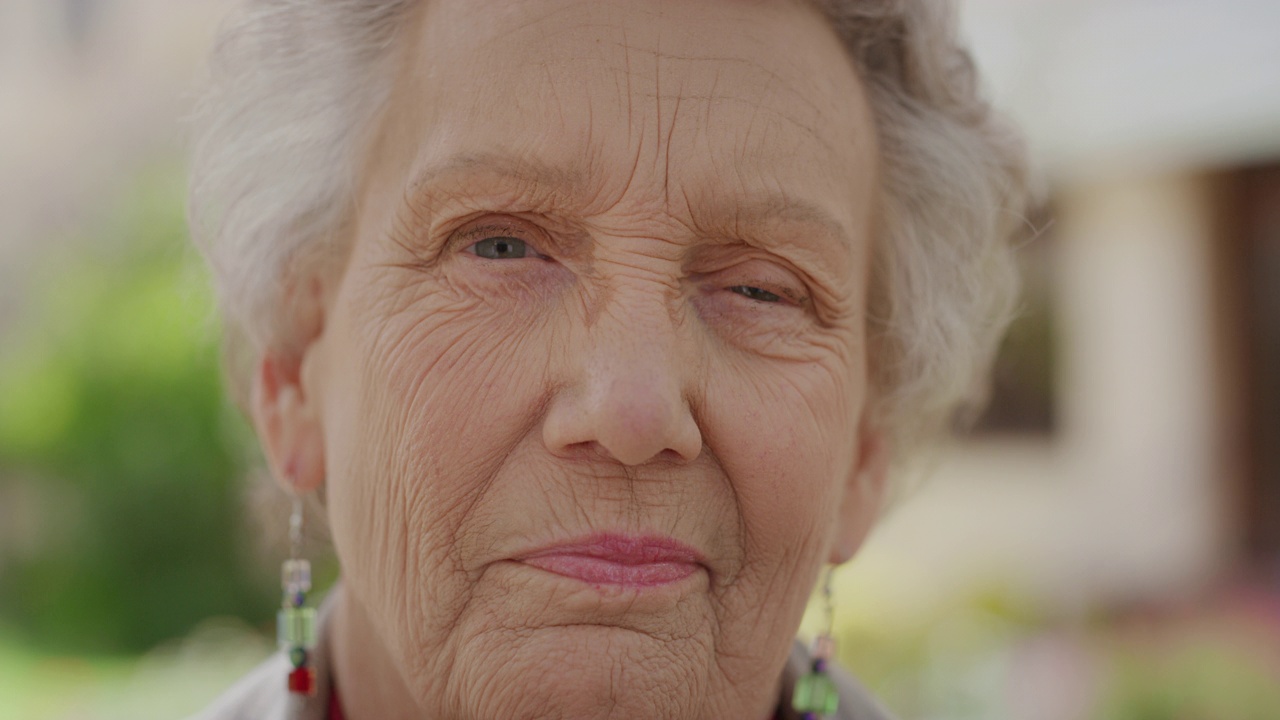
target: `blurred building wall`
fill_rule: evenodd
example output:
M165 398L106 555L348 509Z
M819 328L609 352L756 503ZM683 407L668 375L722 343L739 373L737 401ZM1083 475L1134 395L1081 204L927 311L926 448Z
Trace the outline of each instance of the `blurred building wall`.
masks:
M1001 586L1067 612L1118 602L1184 598L1208 589L1238 568L1245 520L1239 509L1248 465L1234 436L1246 422L1236 399L1245 383L1230 352L1241 326L1224 315L1223 285L1242 281L1220 271L1224 173L1280 160L1280 49L1273 32L1280 24L1280 4L1250 0L967 0L963 20L997 102L1024 128L1048 184L1049 219L1036 242L1050 243L1058 358L1056 429L1051 432L981 436L950 450L923 491L886 520L867 549L866 561L848 573L848 586L885 595L887 608L921 608L982 587Z

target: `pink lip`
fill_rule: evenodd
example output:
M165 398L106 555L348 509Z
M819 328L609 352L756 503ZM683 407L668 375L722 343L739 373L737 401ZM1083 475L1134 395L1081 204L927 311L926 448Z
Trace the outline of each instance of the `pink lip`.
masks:
M539 549L516 558L520 562L550 572L596 585L617 585L635 587L651 587L675 583L697 572L703 564L703 558L696 550L671 538L656 536L635 537L611 534L600 534Z

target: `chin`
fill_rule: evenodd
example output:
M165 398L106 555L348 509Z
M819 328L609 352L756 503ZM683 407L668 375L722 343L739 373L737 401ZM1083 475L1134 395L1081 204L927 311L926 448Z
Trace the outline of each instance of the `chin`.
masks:
M709 672L713 666L711 646L697 637L681 639L659 638L626 628L595 625L570 625L532 629L505 628L491 632L460 649L455 659L450 688L457 716L471 719L608 720L705 719L720 715L708 714L705 701L712 684Z

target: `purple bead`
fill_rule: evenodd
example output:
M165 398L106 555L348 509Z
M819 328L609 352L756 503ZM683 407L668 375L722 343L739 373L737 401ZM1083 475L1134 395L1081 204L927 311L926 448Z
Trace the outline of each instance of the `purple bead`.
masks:
M825 673L827 663L825 659L819 658L813 661L812 667L814 672L819 673Z

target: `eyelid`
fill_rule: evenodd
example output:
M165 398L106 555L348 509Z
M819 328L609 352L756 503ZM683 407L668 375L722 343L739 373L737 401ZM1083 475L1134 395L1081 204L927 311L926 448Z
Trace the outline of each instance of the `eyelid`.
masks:
M774 262L756 258L710 274L713 278L719 274L724 280L716 279L716 284L725 289L741 286L756 287L774 294L797 307L808 307L812 298L807 285L802 279L799 274ZM756 265L763 265L767 270L757 269Z
M525 236L517 229L508 224L490 224L467 227L456 233L455 237L459 240L466 240L472 243L489 238L498 237L511 237L529 242Z
M803 308L808 307L810 297L795 292L790 288L772 283L768 283L757 281L748 281L746 282L735 282L725 286L726 291L739 287L749 287L756 288L779 297L781 302L769 303L771 304L789 305L794 307Z
M469 225L465 225L452 233L448 243L454 247L464 251L483 240L498 237L508 237L522 241L538 257L547 257L542 248L543 244L538 233L531 228L522 227L523 223L497 218L490 219L486 218Z

